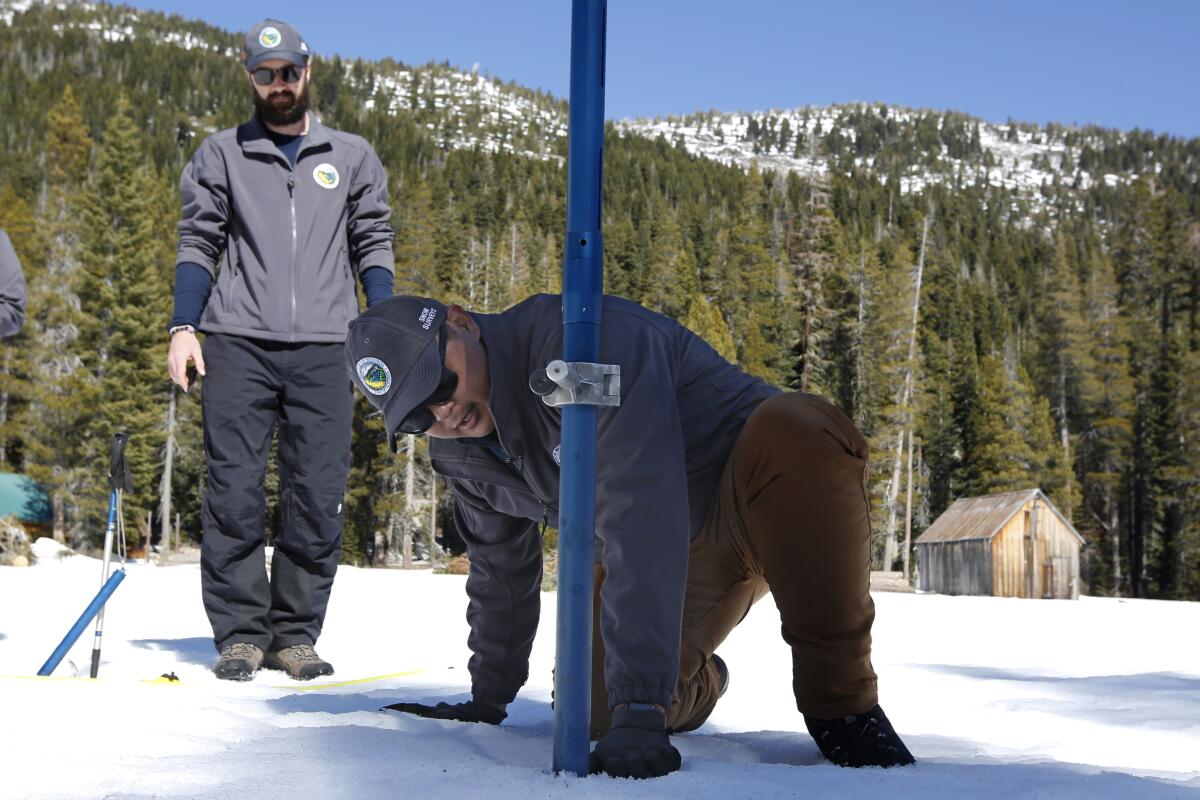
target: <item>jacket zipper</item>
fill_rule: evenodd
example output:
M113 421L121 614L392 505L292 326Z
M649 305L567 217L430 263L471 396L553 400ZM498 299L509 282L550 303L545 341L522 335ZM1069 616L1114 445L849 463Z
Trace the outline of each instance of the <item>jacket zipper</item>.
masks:
M290 206L291 230L291 252L289 281L290 279L290 311L289 342L295 342L296 320L296 268L295 264L297 247L297 224L295 198L294 190L295 186L295 174L294 169L289 172L288 187Z

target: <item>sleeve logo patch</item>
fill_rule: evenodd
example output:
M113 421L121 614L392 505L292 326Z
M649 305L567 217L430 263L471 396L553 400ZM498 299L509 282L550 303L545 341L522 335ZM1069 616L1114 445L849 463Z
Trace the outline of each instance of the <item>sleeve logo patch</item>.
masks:
M334 189L340 184L340 176L335 166L326 162L316 166L313 171L313 177L315 182L320 186L326 189Z
M554 447L552 452L552 456L556 464L561 465L561 443Z
M392 376L390 370L384 362L374 357L366 357L359 360L356 365L356 372L365 389L373 395L384 395L389 391L392 385Z
M282 38L279 30L274 27L269 26L263 28L259 35L259 42L263 47L270 48L276 48L280 43Z

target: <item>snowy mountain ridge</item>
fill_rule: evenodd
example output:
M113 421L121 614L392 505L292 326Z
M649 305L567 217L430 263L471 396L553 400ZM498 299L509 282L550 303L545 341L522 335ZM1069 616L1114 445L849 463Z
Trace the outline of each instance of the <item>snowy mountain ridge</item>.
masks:
M662 137L690 154L748 170L755 164L760 169L812 177L859 170L899 184L901 192L916 192L935 182L959 187L985 185L1010 190L1036 210L1058 191L1086 190L1100 182L1112 188L1161 167L1145 152L1123 168L1114 168L1109 160L1087 157L1129 142L1128 134L1100 128L987 122L961 113L920 110L882 104L855 103L779 110L725 112L711 111L649 119L626 119L613 123L620 136ZM562 161L566 151L568 113L566 101L480 73L478 67L466 72L443 63L414 67L387 61L340 60L348 82L367 97L363 109L382 107L395 114L418 112L422 126L446 149L473 149ZM6 26L37 5L68 13L53 29L82 28L102 42L123 42L137 37L152 38L164 45L236 57L240 37L203 23L125 7L58 0L0 0L0 19Z
M652 137L660 136L696 155L748 169L755 163L761 169L821 176L829 173L829 154L819 140L836 132L855 145L861 134L861 117L875 115L883 125L891 124L897 128L916 125L924 116L936 118L939 132L948 118L958 120L977 136L978 158L972 159L953 153L945 142L921 155L934 163L908 167L899 177L902 192L918 191L931 183L946 182L996 185L1031 195L1058 181L1083 190L1100 180L1111 186L1130 180L1129 174L1096 174L1078 167L1077 157L1082 145L1104 147L1102 139L1081 129L1045 128L1014 123L995 124L964 115L919 110L890 105L861 103L829 106L809 106L793 109L727 113L714 111L652 119L623 120L617 125L622 131ZM874 153L854 156L854 166L879 172L885 180L890 176L878 169ZM1076 134L1074 144L1056 132L1068 130ZM761 142L761 131L774 132L766 147Z

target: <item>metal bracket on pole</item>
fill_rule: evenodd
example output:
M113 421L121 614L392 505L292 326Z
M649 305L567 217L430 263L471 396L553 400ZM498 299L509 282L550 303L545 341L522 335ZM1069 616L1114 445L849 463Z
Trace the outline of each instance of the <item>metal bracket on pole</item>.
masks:
M543 370L539 370L530 377L529 385L533 392L541 396L544 404L553 407L573 405L620 406L620 365L614 365L583 362L566 362L555 359Z

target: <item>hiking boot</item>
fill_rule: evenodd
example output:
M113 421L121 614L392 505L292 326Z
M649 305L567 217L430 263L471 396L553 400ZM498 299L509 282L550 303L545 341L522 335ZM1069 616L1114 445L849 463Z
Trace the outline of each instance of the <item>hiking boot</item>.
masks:
M264 654L262 650L255 645L244 642L238 642L227 645L221 649L218 660L213 668L214 674L220 679L228 680L247 681L252 680L255 674L263 664Z
M866 713L829 720L816 719L805 715L806 726L824 756L835 765L846 767L878 766L883 767L912 764L915 760L897 734L879 705L875 706Z
M297 644L270 652L266 656L264 665L268 668L285 671L288 676L297 680L310 680L321 676L332 675L334 671L332 665L321 658L311 644Z
M723 697L727 690L729 685L730 675L728 668L724 661L717 654L712 654L711 659L717 672L718 680L718 698Z

